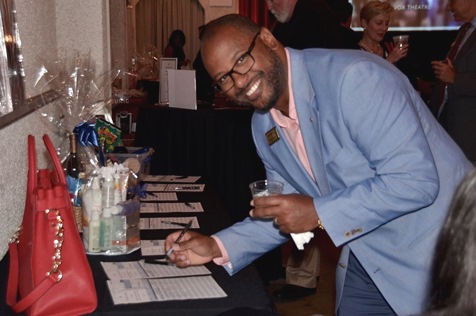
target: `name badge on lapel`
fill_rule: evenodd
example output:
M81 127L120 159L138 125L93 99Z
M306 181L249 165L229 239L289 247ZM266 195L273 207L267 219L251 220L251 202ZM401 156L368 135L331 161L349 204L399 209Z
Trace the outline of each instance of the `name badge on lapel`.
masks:
M270 146L272 145L280 139L279 135L276 128L277 127L273 127L272 129L265 133L266 137L266 138L269 145Z

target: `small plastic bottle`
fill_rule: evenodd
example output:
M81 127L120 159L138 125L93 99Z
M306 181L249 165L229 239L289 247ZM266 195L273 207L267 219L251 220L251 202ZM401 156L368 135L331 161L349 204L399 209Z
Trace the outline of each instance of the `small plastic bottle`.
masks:
M102 194L100 184L100 180L99 176L95 175L93 178L91 187L92 205L92 212L98 212L98 214L100 214L102 207Z
M100 247L102 251L107 251L111 249L112 243L112 224L111 209L106 207L103 211L100 226Z
M91 220L89 224L88 249L88 251L92 253L96 253L101 251L100 244L100 213L96 211L93 211Z
M104 180L104 181L102 185L102 209L109 208L113 206L114 206L114 182L112 176L110 172L106 172L103 174Z
M111 208L112 218L111 250L109 251L112 253L125 253L127 250L127 227L126 216L121 215L122 208L120 205L116 205Z
M126 201L127 199L127 190L128 186L129 172L130 172L128 168L124 168L119 171L119 182L120 186L121 198L122 201Z
M114 206L122 201L121 187L120 180L120 174L116 173L114 176Z
M97 220L99 221L101 210L101 197L100 178L96 175L92 175L91 185L87 187L83 193L83 220L85 221L85 225L83 227L83 243L86 251L91 252L98 252L96 251L90 251L91 247L99 249L99 238L96 245L92 247L93 243L90 236L91 235L95 236L96 232L92 231L96 228L91 226L97 224L93 222L93 216L98 216ZM98 215L93 215L96 213ZM99 233L96 234L99 236Z

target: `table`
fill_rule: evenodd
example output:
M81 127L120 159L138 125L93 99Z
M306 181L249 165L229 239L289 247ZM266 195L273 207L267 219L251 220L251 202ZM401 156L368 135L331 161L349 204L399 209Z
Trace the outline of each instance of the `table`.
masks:
M151 174L201 175L220 193L232 222L240 221L249 215L251 195L247 184L257 180L265 179L265 171L261 160L257 154L251 134L251 117L254 111L250 108L238 107L222 107L191 110L154 106L142 106L139 110L136 131L135 146L149 146L154 148L155 154L151 164Z
M264 285L255 268L251 265L239 272L233 276L229 276L223 268L210 263L205 266L211 271L213 277L229 296L225 298L194 300L157 302L151 303L123 305L114 305L108 291L106 283L106 276L100 264L101 261L128 261L140 259L140 250L129 255L117 256L87 256L93 271L98 298L98 308L92 315L130 316L141 315L215 315L223 313L227 315L242 315L243 311L233 312L235 308L252 308L246 311L247 316L258 315L271 315L275 313L274 305L271 300ZM162 217L171 216L196 216L200 224L200 232L211 234L227 226L230 221L227 215L223 210L223 205L216 192L207 184L203 193L187 192L178 192L178 201L183 202L201 202L205 212L199 213L173 213L161 214ZM14 315L5 304L5 291L8 272L8 254L0 263L0 315L6 316ZM157 239L164 238L173 230L141 230L141 239ZM140 214L144 217L152 216L147 214Z
M151 163L151 174L201 175L215 188L222 199L232 223L240 221L248 216L250 209L251 193L248 187L250 182L267 178L262 161L257 154L251 133L251 118L254 110L252 108L227 106L228 101L218 98L219 106L192 110L163 107L148 105L142 105L138 111L135 146L149 146L154 148L155 153ZM280 276L282 267L279 247L255 261L256 266L262 279L267 281L275 279Z

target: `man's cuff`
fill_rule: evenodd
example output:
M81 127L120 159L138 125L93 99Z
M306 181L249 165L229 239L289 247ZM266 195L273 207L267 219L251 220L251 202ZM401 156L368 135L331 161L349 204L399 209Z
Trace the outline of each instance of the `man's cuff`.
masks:
M211 237L215 240L221 252L222 256L222 257L217 258L213 259L213 262L218 265L223 266L227 266L227 268L232 269L232 265L230 261L228 253L224 246L222 242L217 236L213 235Z

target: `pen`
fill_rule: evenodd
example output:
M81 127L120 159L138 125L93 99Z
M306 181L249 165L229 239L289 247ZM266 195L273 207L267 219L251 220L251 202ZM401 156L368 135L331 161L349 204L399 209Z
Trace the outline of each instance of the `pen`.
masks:
M200 189L200 186L185 186L181 187L175 187L175 190L195 190Z
M183 229L178 237L174 242L174 244L178 244L181 240L185 234L191 226L192 224L192 220L190 220ZM172 245L165 255L166 260L173 251L173 248Z
M188 207L192 209L196 209L195 208L191 203L187 202L183 203Z
M162 223L170 225L175 225L184 227L187 226L187 223L176 222L170 221L161 221Z
M175 264L171 262L162 260L146 259L143 261L147 264L155 264L160 265L175 266Z

